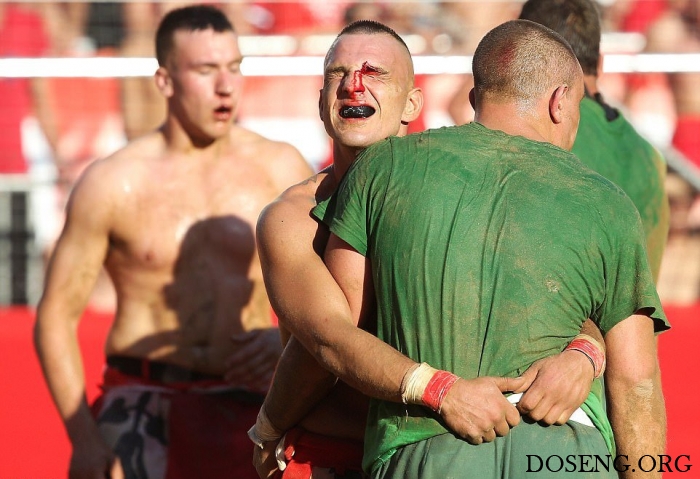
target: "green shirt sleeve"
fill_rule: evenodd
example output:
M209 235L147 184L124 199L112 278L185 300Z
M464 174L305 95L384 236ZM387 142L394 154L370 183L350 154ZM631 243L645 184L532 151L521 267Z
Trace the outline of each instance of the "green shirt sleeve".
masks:
M391 163L392 149L391 140L386 140L371 146L360 155L344 177L336 193L327 201L317 206L314 210L314 215L329 226L330 231L346 242L361 254L367 257L370 232L370 220L373 211L379 211L387 184L387 176Z
M670 326L663 311L650 270L646 251L644 230L638 212L627 196L623 194L617 198L623 203L607 228L601 230L599 234L606 235L600 240L604 265L605 297L592 319L597 322L604 333L637 311L646 310L654 322L655 332L666 331Z

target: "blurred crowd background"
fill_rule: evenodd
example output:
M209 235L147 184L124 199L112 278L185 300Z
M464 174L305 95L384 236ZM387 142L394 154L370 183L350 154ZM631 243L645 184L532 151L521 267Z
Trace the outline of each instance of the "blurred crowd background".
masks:
M72 186L88 163L112 153L129 140L157 126L164 116L165 103L156 90L151 76L82 77L80 71L54 73L49 66L21 76L0 65L0 305L35 305L41 292L45 262L63 223L63 207ZM414 55L452 63L464 61L463 71L468 70L469 57L483 35L495 25L518 16L522 1L433 0L352 2L344 0L275 1L235 0L218 5L227 11L240 35L243 54L264 59L282 56L299 59L299 70L292 76L276 70L274 61L268 62L264 74L247 76L237 121L266 136L293 143L316 170L329 161L330 145L317 114L318 91L322 82L320 61L316 70L300 60L323 55L339 30L351 20L370 18L386 23L406 38ZM661 150L669 162L667 186L672 212L671 229L658 288L664 304L684 306L700 302L700 59L680 70L672 66L660 71L615 71L606 67L599 83L607 101L624 112L637 129ZM183 3L165 2L1 2L0 7L0 61L12 58L152 58L155 28L164 12ZM605 54L700 53L700 0L599 0L604 29L602 49ZM458 64L441 72L420 71L416 81L425 90L426 108L413 130L445 126L469 119L470 113L454 97L469 80ZM105 275L97 286L90 306L105 312L114 307L113 292Z

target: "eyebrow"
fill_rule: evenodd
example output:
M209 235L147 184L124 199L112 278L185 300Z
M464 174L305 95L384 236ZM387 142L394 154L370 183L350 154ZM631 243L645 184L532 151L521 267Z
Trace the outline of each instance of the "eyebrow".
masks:
M196 62L192 64L195 67L209 66L213 67L217 67L221 64L217 63L219 62L206 60L204 61ZM226 63L227 66L241 64L244 58L242 56L234 59Z
M345 73L349 71L355 71L360 70L363 68L355 69L351 70L345 67L341 66L327 68L324 74L325 75L340 73ZM366 64L366 68L372 73L377 73L381 75L385 75L389 73L389 71L381 67L373 65L368 62L364 62L363 65Z

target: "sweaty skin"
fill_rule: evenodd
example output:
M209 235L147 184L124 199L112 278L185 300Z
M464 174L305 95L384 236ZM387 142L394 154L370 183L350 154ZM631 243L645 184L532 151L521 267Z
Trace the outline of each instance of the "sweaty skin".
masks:
M94 477L94 473L111 467L113 479L118 477L119 464L99 432L86 401L82 359L77 336L78 324L97 276L104 265L116 288L117 310L104 347L106 355L117 354L166 362L207 374L224 375L230 384L261 392L266 389L280 350L278 331L273 326L255 243L255 224L260 211L286 187L312 174L309 165L293 146L269 140L233 124L243 81L240 69L242 58L234 31L175 30L171 53L155 74L156 85L168 103L168 115L160 128L136 139L110 157L92 163L75 186L67 208L66 222L49 265L45 290L36 312L35 343L48 385L73 447L70 478Z

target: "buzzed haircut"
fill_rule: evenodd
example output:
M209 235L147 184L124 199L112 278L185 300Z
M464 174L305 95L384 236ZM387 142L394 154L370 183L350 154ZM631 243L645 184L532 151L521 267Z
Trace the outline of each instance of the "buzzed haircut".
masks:
M365 34L369 35L380 34L384 34L392 36L398 43L404 47L409 58L412 58L408 47L402 37L389 27L379 22L372 20L358 20L345 26L337 36L328 51L324 60L324 65L326 64L338 41L343 35L358 34Z
M486 34L478 45L473 58L474 93L478 104L482 98L488 97L495 101L515 101L525 104L530 104L555 85L564 83L572 86L582 73L574 53L569 45L559 34L539 24L526 20L512 20L496 27Z
M591 0L528 0L523 6L519 18L533 21L549 28L560 34L569 42L581 65L583 72L587 75L597 75L597 68L600 55L601 26L600 19L600 13L595 2Z
M235 32L233 25L221 10L211 5L194 5L178 8L170 11L164 16L159 25L156 34L156 57L159 65L164 66L173 47L173 41L174 33L179 30L193 31L213 29L217 33L230 31Z

